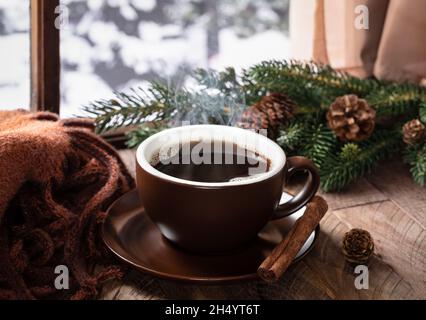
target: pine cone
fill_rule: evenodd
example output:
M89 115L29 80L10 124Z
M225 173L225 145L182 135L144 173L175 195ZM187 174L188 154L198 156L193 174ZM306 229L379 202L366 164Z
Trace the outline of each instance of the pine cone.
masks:
M244 111L236 125L241 128L248 129L254 129L258 130L263 129L267 129L269 138L275 138L280 125L285 123L292 118L293 118L296 107L295 103L285 95L280 93L272 93L264 97L258 102Z
M403 140L406 144L411 145L413 145L422 142L426 137L426 128L424 124L417 119L415 119L408 122L404 125L402 130L403 132Z
M371 135L374 130L375 124L375 110L369 106L366 100L358 98L356 95L345 95L336 99L330 107L327 116L328 124L331 130L333 130L337 137L342 141L361 141L366 139Z
M344 235L342 250L345 257L348 262L356 264L362 264L366 263L374 252L374 243L370 233L364 230L360 229L353 229L348 232Z

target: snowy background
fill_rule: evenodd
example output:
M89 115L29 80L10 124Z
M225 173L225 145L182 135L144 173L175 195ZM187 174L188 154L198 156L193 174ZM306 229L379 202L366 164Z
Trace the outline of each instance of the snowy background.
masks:
M148 80L165 79L172 82L184 82L191 69L198 67L221 69L230 66L241 69L266 59L279 59L291 57L288 34L288 0L62 0L63 7L62 14L64 24L61 31L62 72L61 77L61 114L66 117L81 114L81 107L96 99L111 97L114 91L126 91L133 87L146 86ZM0 0L0 109L10 109L29 106L29 0Z
M0 0L0 109L28 108L30 99L30 80L29 59L30 55L29 22L29 0L9 1L11 0Z

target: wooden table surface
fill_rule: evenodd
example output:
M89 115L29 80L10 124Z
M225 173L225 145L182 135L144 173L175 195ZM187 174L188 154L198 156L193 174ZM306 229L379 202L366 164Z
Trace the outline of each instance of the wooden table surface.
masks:
M136 271L130 271L122 281L110 283L103 288L102 299L426 299L426 188L421 188L413 183L407 168L398 158L384 163L371 175L358 181L340 193L320 194L328 201L330 209L321 223L321 233L314 249L300 262L292 266L278 283L267 284L260 280L231 285L196 285L176 283L155 278ZM340 251L342 237L350 228L363 228L370 232L375 242L375 256L369 261L369 290L359 290L355 288L354 281L356 275L353 268L346 263ZM125 150L120 152L129 169L134 173L134 151Z

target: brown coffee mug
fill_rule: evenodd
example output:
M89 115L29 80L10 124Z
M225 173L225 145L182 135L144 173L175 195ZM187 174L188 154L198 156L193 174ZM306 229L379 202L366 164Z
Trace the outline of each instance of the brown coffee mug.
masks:
M225 253L236 250L253 240L269 220L285 217L302 208L317 192L319 185L319 175L313 162L303 157L292 157L287 159L281 147L266 137L252 131L228 126L206 125L197 125L168 129L150 137L139 146L136 156L137 185L146 213L157 226L165 238L182 248L196 253L211 254ZM225 182L202 182L185 180L167 175L154 168L155 164L181 142L198 141L208 140L232 142L239 146L268 158L270 162L269 170L246 178ZM303 189L289 202L279 205L283 190L293 173L300 170L308 171L309 177Z

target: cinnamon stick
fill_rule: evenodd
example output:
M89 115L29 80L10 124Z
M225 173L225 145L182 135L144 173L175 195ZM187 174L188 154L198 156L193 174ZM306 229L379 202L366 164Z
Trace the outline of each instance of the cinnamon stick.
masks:
M295 257L311 234L315 229L328 210L328 206L325 200L319 196L315 196L307 205L303 216L299 218L280 243L276 246L272 252L264 261L258 269L258 275L264 280L268 282L277 281L286 271Z

